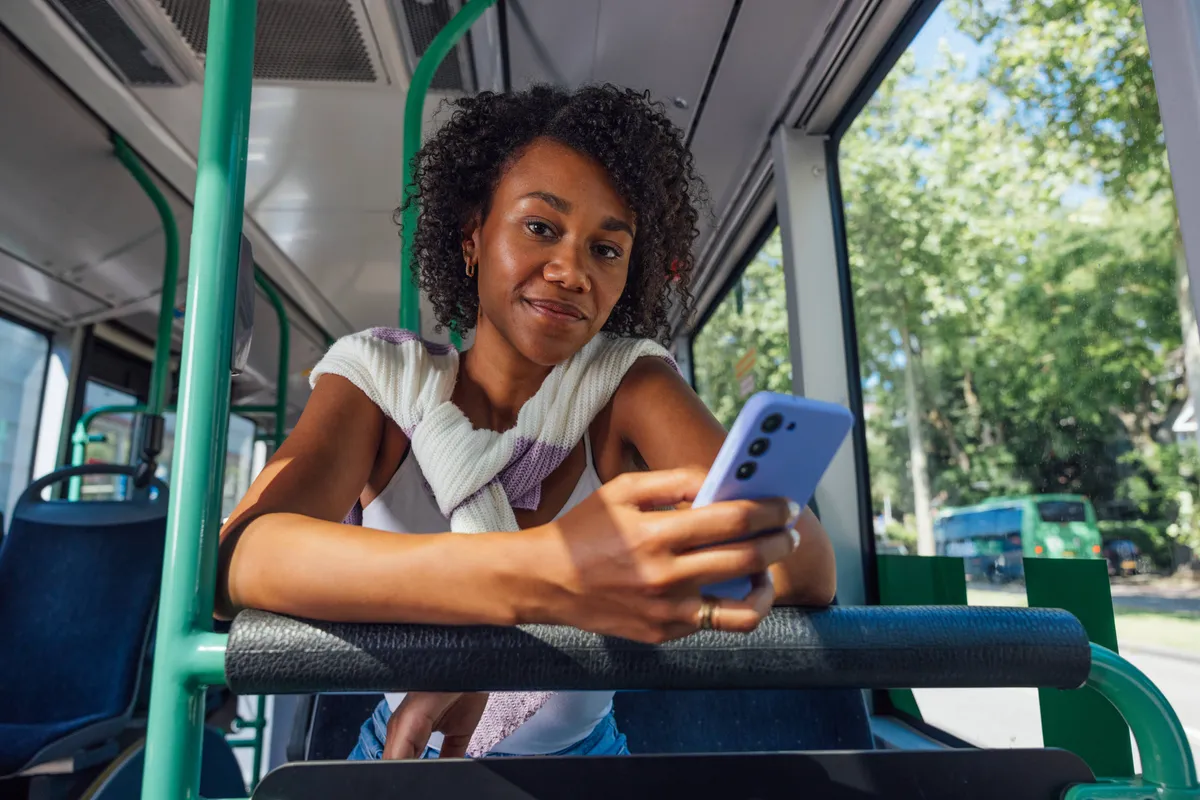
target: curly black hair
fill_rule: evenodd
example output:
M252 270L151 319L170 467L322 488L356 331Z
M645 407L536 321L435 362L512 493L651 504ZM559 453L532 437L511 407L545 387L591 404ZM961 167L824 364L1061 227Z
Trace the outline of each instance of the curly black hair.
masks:
M699 205L706 203L705 189L680 132L648 94L604 84L571 91L541 85L516 93L485 92L447 102L454 109L448 120L414 157L415 180L395 218L414 201L420 210L413 242L414 279L433 304L439 329L449 325L463 333L476 325L479 299L474 279L464 273L462 249L463 228L475 217L485 218L495 189L503 173L533 140L546 136L596 160L606 170L618 193L634 212L637 223L627 283L603 330L611 334L663 340L668 334L668 311L673 301L681 304L685 316L692 310L691 284Z

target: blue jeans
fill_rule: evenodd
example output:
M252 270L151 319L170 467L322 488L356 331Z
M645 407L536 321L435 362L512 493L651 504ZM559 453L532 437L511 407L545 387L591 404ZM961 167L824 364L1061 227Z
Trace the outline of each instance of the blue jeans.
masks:
M615 718L611 711L585 739L559 752L547 754L558 756L593 755L600 756L629 755L625 737L617 728ZM391 712L388 702L384 699L376 708L371 717L363 723L357 745L349 755L347 760L379 760L382 754ZM421 758L437 758L440 751L427 746ZM510 757L510 754L490 753L485 757Z

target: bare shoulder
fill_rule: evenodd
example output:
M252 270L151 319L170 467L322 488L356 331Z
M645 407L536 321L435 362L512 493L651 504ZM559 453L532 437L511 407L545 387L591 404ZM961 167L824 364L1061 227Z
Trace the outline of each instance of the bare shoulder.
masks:
M593 440L597 448L597 467L603 469L601 479L609 480L634 465L652 469L697 466L707 469L724 439L724 430L690 386L667 360L657 357L644 357L636 361L627 372L612 399L593 424Z

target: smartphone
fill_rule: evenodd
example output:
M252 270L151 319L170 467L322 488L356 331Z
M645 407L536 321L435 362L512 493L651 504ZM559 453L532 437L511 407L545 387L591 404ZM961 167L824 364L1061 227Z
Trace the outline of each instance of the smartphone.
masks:
M804 507L809 503L820 480L854 424L854 415L839 405L771 392L759 392L750 398L738 416L693 503L693 508L727 500L785 497ZM745 577L702 588L705 595L742 600L751 592L751 580Z

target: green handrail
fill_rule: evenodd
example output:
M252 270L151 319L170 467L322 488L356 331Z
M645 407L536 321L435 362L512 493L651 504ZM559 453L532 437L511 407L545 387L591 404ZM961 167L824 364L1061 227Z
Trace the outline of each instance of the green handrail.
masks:
M1065 800L1116 800L1154 797L1158 800L1200 799L1200 784L1186 731L1164 695L1141 671L1112 651L1094 643L1091 647L1091 665L1087 685L1099 692L1118 710L1133 732L1142 764L1141 780L1127 781L1118 780L1072 787L1064 796Z
M421 144L425 101L434 75L444 59L471 26L497 0L470 0L435 37L422 56L413 74L406 97L404 121L403 146L405 199L414 191L414 161ZM401 273L399 326L404 329L420 333L420 314L419 295L413 282L412 245L419 212L414 201L403 210L401 222Z
M159 215L164 235L164 267L155 355L152 366L147 403L143 405L100 407L84 414L76 424L72 438L71 466L82 466L86 458L89 424L97 416L118 413L146 414L161 415L165 408L170 370L170 349L174 307L175 289L178 282L179 254L179 242L178 227L172 210L164 195L147 171L141 161L121 136L113 132L110 137L117 158L151 201ZM80 500L81 484L80 478L72 478L68 485L68 497L72 500Z
M170 354L174 317L176 288L178 281L179 257L179 239L177 226L173 212L165 197L143 166L140 160L119 135L113 134L112 140L117 157L135 179L154 205L161 219L165 241L164 267L155 352L145 413L161 415L166 408L170 370Z
M224 684L224 656L228 637L211 632L225 444L229 414L231 345L245 192L245 176L257 5L256 0L211 0L210 9L187 298L181 365L180 398L175 458L177 478L169 511L145 756L143 797L153 800L189 800L198 797L205 686Z
M265 294L276 312L279 326L279 347L277 375L276 401L273 407L259 407L274 412L275 449L277 449L284 436L287 411L290 358L290 322L281 296L274 286L261 272L256 270L255 281ZM252 406L240 409L256 408Z

